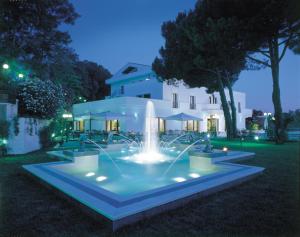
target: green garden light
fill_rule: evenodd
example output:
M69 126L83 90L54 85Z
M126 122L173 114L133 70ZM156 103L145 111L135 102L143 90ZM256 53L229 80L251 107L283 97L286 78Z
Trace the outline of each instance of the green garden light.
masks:
M20 79L24 78L24 74L20 73L19 72L18 76Z

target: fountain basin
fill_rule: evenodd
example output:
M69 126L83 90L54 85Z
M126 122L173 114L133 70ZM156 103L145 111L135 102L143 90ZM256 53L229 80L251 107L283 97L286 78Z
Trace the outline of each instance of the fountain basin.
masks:
M64 155L69 156L74 158L75 157L81 157L90 156L97 155L98 157L99 151L97 150L88 150L84 151L72 150L64 150L62 151Z
M264 168L219 162L215 164L210 163L210 168L206 169L199 168L199 159L191 157L187 154L182 157L166 175L162 177L163 172L169 166L170 162L164 162L156 164L148 164L146 165L136 164L125 159L128 155L115 151L109 153L123 172L122 176L116 171L110 160L101 153L97 156L99 161L98 166L94 164L90 166L90 170L75 162L66 161L29 165L22 166L30 173L54 187L59 193L62 192L67 196L71 197L86 208L96 214L96 218L102 220L104 216L115 230L123 226L137 221L149 216L183 205L188 201L233 186L251 178L262 172ZM251 156L254 154L240 152L233 155L227 154L226 159ZM207 157L202 159L210 160Z
M205 158L213 158L226 156L228 153L221 150L213 150L213 152L203 152L202 150L192 149L194 150L190 150L189 153L190 156L193 156Z

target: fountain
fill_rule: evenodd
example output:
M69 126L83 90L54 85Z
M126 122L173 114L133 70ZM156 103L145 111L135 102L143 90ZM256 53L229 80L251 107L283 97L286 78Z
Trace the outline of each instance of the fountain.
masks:
M138 153L133 155L130 160L136 163L141 164L152 164L156 163L163 162L166 160L164 155L159 151L158 140L158 133L157 128L155 111L153 102L149 100L147 103L145 113L144 137L143 145L141 150L142 151Z
M262 172L263 168L232 164L223 161L254 156L253 152L230 152L226 158L228 148L224 147L223 150L213 150L209 138L193 138L189 145L184 144L174 147L174 143L178 141L182 136L158 143L157 119L152 101L148 101L145 112L144 142L137 142L121 134L126 144L113 144L103 147L84 136L80 136L80 146L78 150L62 151L53 151L73 158L67 161L33 164L22 166L28 171L76 200L109 219L112 223L114 229L151 214L185 203L184 199L197 195L206 195L244 181ZM85 142L90 142L89 146L85 147Z

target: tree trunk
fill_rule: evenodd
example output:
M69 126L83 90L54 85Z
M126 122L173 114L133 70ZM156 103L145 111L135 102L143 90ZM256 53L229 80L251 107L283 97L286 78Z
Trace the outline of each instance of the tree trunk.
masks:
M237 129L236 125L237 121L236 116L236 110L234 97L232 87L227 77L225 78L227 89L228 87L230 99L231 103L230 102L231 111L232 127L232 133L233 137L236 137L237 135Z
M232 124L230 112L226 97L224 90L224 86L222 81L221 76L222 75L218 74L218 82L219 92L222 104L222 106L224 114L226 129L227 139L231 139L232 137Z
M269 41L271 68L272 73L273 85L272 99L274 107L275 127L275 134L276 144L280 144L284 143L285 135L284 137L285 131L283 121L282 110L280 94L279 75L279 51L278 38L274 37L273 39Z

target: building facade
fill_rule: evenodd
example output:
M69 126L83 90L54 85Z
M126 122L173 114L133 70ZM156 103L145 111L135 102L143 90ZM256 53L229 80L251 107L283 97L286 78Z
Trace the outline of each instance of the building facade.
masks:
M75 130L87 130L91 129L98 130L111 130L132 131L139 132L143 131L145 116L145 109L147 101L151 100L154 104L159 131L174 130L191 130L203 132L216 132L221 135L225 135L225 122L219 94L217 93L208 94L205 88L190 88L181 81L176 81L172 83L160 80L152 70L150 66L132 63L129 63L123 67L111 78L105 82L111 87L111 94L104 100L90 102L73 105L73 114L75 121ZM251 116L252 110L246 108L246 97L245 93L234 91L235 104L237 112L237 129L245 129L245 119ZM104 121L100 119L89 120L86 115L91 114L99 113L105 111L110 111L124 115L120 119ZM183 122L177 121L164 120L164 118L179 113L183 113L194 116L201 119L201 121L187 121ZM228 91L225 92L230 104Z

